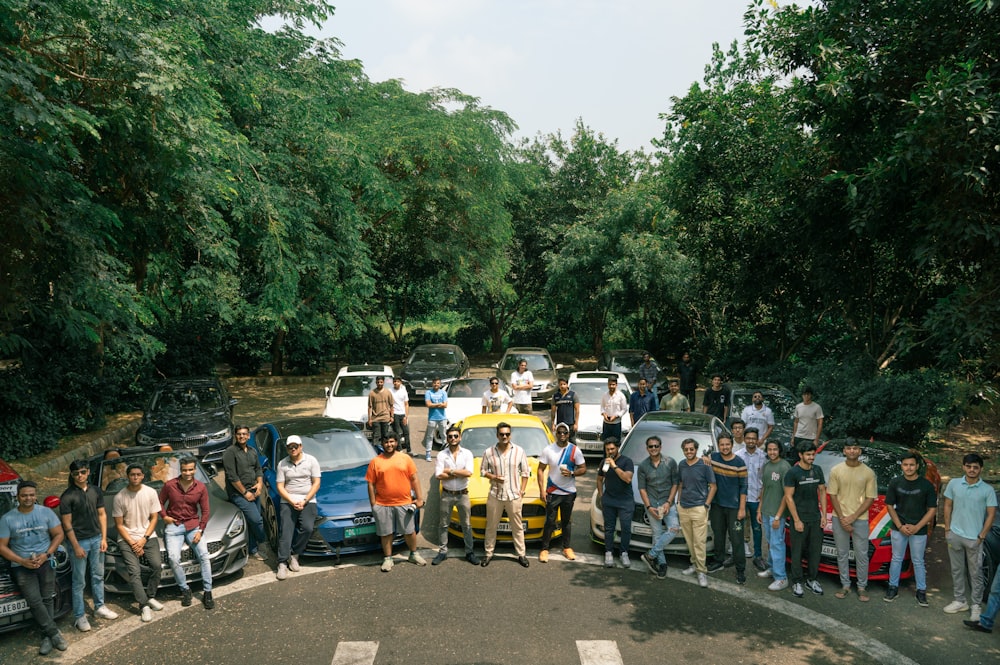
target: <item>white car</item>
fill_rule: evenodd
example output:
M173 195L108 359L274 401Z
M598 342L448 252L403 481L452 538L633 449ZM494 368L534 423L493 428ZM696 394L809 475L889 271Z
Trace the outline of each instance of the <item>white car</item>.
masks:
M371 430L367 427L368 395L375 387L377 377L384 377L386 390L392 385L393 370L388 366L366 365L349 365L339 369L332 386L326 389L326 405L323 412L324 417L339 418L349 421L371 438Z
M603 453L603 418L601 414L601 399L607 392L607 385L609 378L617 378L617 390L623 393L628 402L631 392L627 378L623 373L602 371L573 372L568 379L569 389L576 393L579 401L579 421L577 425L576 444L586 453L590 452ZM630 415L626 413L622 418L622 440L632 425Z
M448 405L445 410L447 422L456 423L461 421L468 416L482 413L482 400L484 392L488 391L490 387L490 378L468 378L454 380L444 387L448 395ZM512 391L503 379L500 379L499 391L505 393L508 397L512 397ZM517 413L517 407L512 407L511 413Z

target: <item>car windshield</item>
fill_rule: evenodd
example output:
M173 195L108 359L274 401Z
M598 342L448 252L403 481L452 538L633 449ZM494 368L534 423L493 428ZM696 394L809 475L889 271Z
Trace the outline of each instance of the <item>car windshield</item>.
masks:
M361 432L342 430L328 430L309 434L300 435L303 440L303 450L317 459L322 472L353 468L367 464L375 457L375 452L371 444ZM281 442L281 450L285 444Z
M522 354L506 355L500 369L510 371L517 370L519 362L523 360L527 361L527 369L533 372L538 371L548 371L554 369L547 355L526 353Z
M544 430L540 427L521 427L514 425L512 429L512 442L522 447L528 456L539 456L544 449L550 442ZM496 427L472 427L463 429L461 446L472 451L474 457L481 457L486 450L497 443Z
M205 412L223 409L222 397L218 389L213 386L187 386L183 387L164 389L158 393L151 407L151 411L167 413L196 412Z
M648 454L645 444L647 439L651 436L658 436L662 442L661 454L672 458L680 464L684 458L681 446L684 439L691 438L698 442L698 456L710 453L714 449L712 436L709 432L699 431L688 431L660 423L649 423L645 424L641 423L631 430L621 448L621 453L631 459L637 467L644 460L648 458Z
M570 384L570 389L576 392L579 400L580 404L600 404L602 398L608 391L607 383L582 382ZM618 390L628 397L630 393L628 386L624 386L619 381Z
M408 365L450 365L457 364L456 355L453 350L447 350L442 349L438 350L418 350L413 353L407 362Z
M179 476L180 460L191 455L181 452L159 452L140 455L132 455L101 461L99 469L99 484L105 494L115 494L128 484L127 467L133 464L141 464L144 474L143 483L158 491L162 488L165 482ZM195 479L205 484L212 482L202 466L196 461Z
M639 367L643 363L643 359L641 355L620 355L613 357L610 366L608 370L626 373L630 372L635 373L639 371Z
M352 397L367 396L369 392L375 388L376 376L372 375L364 375L360 376L343 376L336 379L333 386L332 395L336 397Z
M789 393L765 390L756 391L752 390L746 391L733 391L731 412L737 417L747 405L752 404L752 396L757 392L761 392L764 398L764 404L770 408L774 415L776 422L793 418L796 403L794 397Z
M862 454L860 460L874 471L876 477L878 492L883 495L887 491L889 482L895 477L901 475L900 459L903 451L894 451L871 447L862 447ZM829 481L830 473L837 464L845 461L841 446L834 442L830 442L816 455L815 464L822 468L825 478ZM926 465L922 462L918 469L918 475L923 476L926 472Z
M490 389L489 379L469 379L457 380L449 384L448 391L449 398L481 398L484 392Z

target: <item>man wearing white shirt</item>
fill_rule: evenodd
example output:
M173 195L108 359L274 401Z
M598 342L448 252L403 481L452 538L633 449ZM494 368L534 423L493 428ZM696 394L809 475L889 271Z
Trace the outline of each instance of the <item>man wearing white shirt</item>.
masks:
M433 566L439 565L447 559L448 545L448 528L453 507L457 509L462 530L465 549L465 559L474 565L479 564L479 560L474 553L474 546L470 520L471 511L468 490L468 484L474 468L474 457L471 451L461 447L461 432L457 426L451 425L446 432L447 447L438 454L435 469L435 476L440 482L441 495L439 529L441 544L438 553L432 561Z
M482 406L482 413L499 413L502 409L506 413L510 413L513 406L513 401L509 394L504 390L499 390L499 377L493 377L489 379L490 389L483 393Z
M393 385L390 389L393 399L393 415L392 428L395 432L399 440L400 449L410 454L410 437L408 421L409 409L409 397L408 392L402 382L401 377L393 377Z
M752 428L756 428L759 434L758 441L767 441L773 431L775 423L773 412L764 402L763 394L759 391L755 391L752 396L752 403L744 408L741 413L741 418L744 422L747 429Z
M278 554L277 580L286 580L288 571L297 572L300 568L298 558L305 550L312 534L317 516L317 507L315 496L320 487L321 473L317 458L303 452L301 436L293 435L286 439L287 456L278 463L276 477L278 493L281 497L280 510L280 530Z
M608 392L603 395L601 401L601 413L603 418L602 435L602 441L612 437L620 441L622 432L622 418L628 411L628 403L623 393L617 390L617 378L608 378Z
M759 440L758 430L754 427L748 427L744 434L744 447L735 453L746 463L748 481L746 505L746 521L751 525L751 537L753 546L752 557L752 563L759 572L767 571L767 566L762 556L762 524L756 520L760 504L763 482L763 467L767 460L765 452L758 446Z
M511 374L511 384L514 394L513 401L520 413L531 413L532 409L532 389L534 384L532 372L527 369L527 360L521 359L518 363L518 369Z

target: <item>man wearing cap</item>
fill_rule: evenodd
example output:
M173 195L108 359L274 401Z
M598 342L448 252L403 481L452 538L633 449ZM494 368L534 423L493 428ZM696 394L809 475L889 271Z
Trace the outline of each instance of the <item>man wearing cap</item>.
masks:
M288 571L296 572L300 570L299 557L305 550L312 534L317 516L316 494L320 488L321 472L319 464L315 457L304 452L302 439L297 435L290 435L286 441L287 456L278 463L276 476L277 490L281 498L280 509L280 533L277 559L278 563L276 574L278 580L286 579Z
M550 542L558 519L562 535L563 555L567 560L575 560L575 554L571 547L571 522L573 509L577 494L575 478L586 473L586 467L584 455L578 447L570 442L570 426L563 422L558 422L555 428L556 443L551 444L544 449L538 459L538 473L539 495L546 502L545 518L539 561L543 563L548 561Z
M251 557L261 561L266 561L267 546L262 516L260 510L259 499L263 491L262 469L259 460L257 450L248 446L250 435L249 427L245 425L237 425L234 443L225 450L222 458L225 478L227 497L242 511L248 526L248 550Z
M408 419L409 411L409 397L408 392L402 382L402 378L397 376L393 378L393 386L390 390L393 398L393 417L392 428L396 435L400 450L409 453L411 451Z
M165 482L158 497L162 506L161 516L165 523L165 540L170 565L182 594L181 604L186 607L192 604L192 594L181 559L182 545L186 542L199 565L202 581L204 607L208 610L215 608L212 592L212 572L207 543L203 537L210 515L208 488L195 478L196 460L192 457L184 457L179 460L179 476Z
M560 377L558 381L558 389L552 399L552 423L565 423L570 429L569 441L574 442L578 426L580 405L578 396L574 391L569 389L568 380L564 377Z
M53 600L55 585L54 556L64 536L59 517L49 507L36 505L37 487L33 481L21 481L17 488L17 507L0 517L0 556L11 562L11 573L34 618L44 635L39 648L40 655L49 654L54 647L64 652L69 646L54 621Z
M162 558L156 532L156 526L161 506L156 490L142 483L145 476L142 465L133 463L127 467L128 485L115 495L112 512L118 536L118 546L127 569L129 581L134 596L139 605L142 622L152 621L151 610L160 611L164 606L154 598L160 582ZM144 586L139 558L145 557L150 573Z
M415 511L424 505L416 466L409 456L396 454L398 441L391 432L383 444L383 452L370 461L366 474L369 498L376 525L376 532L380 538L384 557L381 569L384 573L393 569L392 545L394 533L401 533L409 550L409 562L425 567L426 562L417 551L415 527Z
M479 560L474 553L474 543L470 521L471 507L468 490L469 478L473 475L474 465L474 457L471 451L461 447L461 432L457 426L451 425L446 432L447 447L438 454L436 462L435 475L440 482L440 531L441 546L438 553L432 561L432 565L439 565L447 559L448 545L448 528L453 508L457 508L458 515L462 530L465 548L465 559L474 565L478 564Z
M502 409L506 413L510 413L513 406L513 401L510 395L504 390L499 390L499 377L492 377L489 381L489 389L483 393L482 404L482 413L499 413Z

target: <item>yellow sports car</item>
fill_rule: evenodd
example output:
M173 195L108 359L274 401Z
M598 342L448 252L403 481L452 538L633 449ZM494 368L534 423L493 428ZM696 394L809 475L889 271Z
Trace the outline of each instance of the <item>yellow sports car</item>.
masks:
M541 539L545 520L545 504L539 497L538 474L538 457L547 445L555 441L549 429L538 417L526 414L508 414L498 413L470 415L458 424L462 432L461 446L471 450L475 458L473 475L470 480L469 489L471 512L470 520L474 539L481 542L485 537L487 496L490 488L489 481L479 475L483 452L497 443L496 428L498 423L505 422L511 426L513 443L523 448L528 458L531 473L522 504L525 541L536 541ZM497 540L508 542L512 540L508 518L504 514L498 526ZM448 532L460 538L462 534L457 509L453 509L449 522ZM559 536L562 532L557 528L553 536Z

